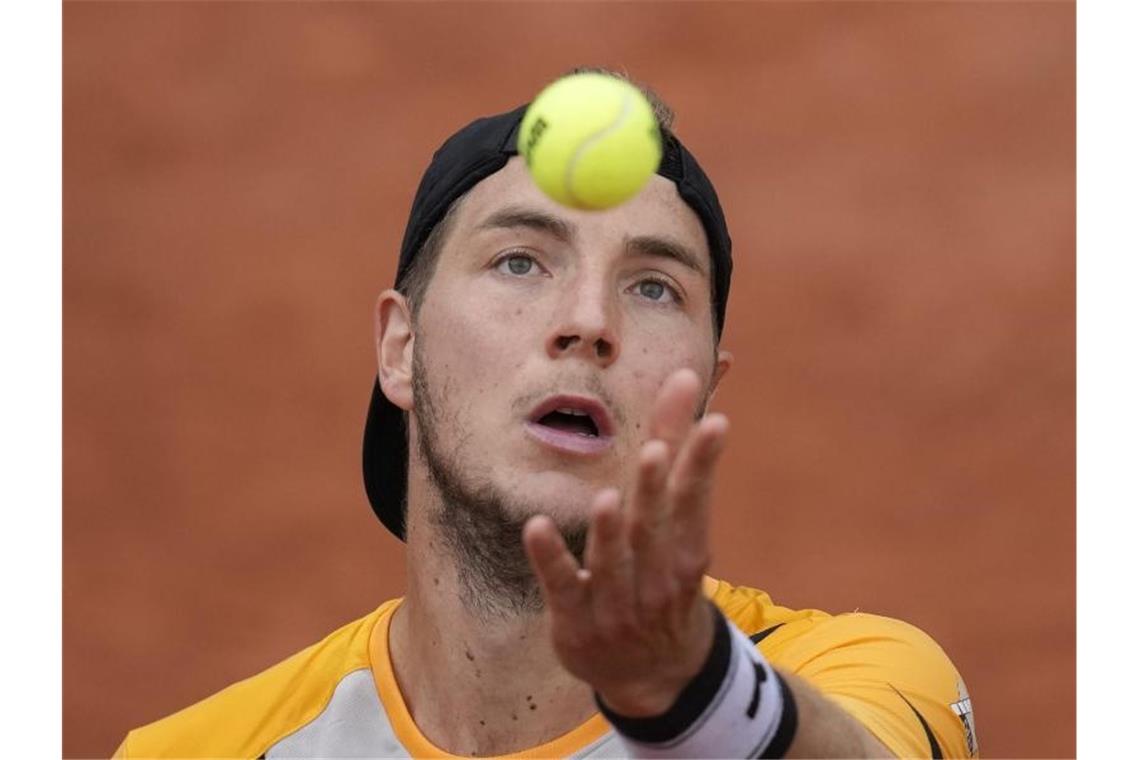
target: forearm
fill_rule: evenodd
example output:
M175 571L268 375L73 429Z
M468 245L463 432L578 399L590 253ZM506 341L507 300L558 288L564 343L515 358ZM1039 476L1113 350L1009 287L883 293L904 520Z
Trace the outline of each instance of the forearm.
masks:
M894 758L893 754L860 723L806 681L796 676L780 671L781 675L794 697L799 719L796 733L785 757L792 758L824 758L833 757L856 758Z

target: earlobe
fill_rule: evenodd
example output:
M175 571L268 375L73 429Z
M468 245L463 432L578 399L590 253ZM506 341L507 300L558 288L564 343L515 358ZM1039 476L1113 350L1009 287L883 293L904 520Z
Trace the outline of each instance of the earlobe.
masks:
M374 312L374 326L379 382L382 390L389 401L404 411L410 411L413 405L412 382L412 359L414 343L414 333L409 304L403 295L390 288L379 295Z

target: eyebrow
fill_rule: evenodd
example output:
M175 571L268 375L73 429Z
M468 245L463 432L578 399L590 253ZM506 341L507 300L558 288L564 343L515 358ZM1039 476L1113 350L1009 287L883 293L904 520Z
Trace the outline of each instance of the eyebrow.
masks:
M662 258L674 261L686 267L703 276L707 277L708 273L698 257L686 246L669 238L651 235L640 235L627 239L625 247L628 251L648 256Z
M549 234L562 242L570 243L576 235L576 227L571 223L545 211L523 206L512 205L497 210L477 226L482 230L525 228ZM625 239L625 250L630 253L671 260L707 278L709 274L697 255L686 246L670 238L654 235L638 235Z
M548 213L535 209L518 206L509 206L498 210L478 225L478 229L510 229L522 227L549 234L564 242L570 242L576 233L575 227L566 221Z

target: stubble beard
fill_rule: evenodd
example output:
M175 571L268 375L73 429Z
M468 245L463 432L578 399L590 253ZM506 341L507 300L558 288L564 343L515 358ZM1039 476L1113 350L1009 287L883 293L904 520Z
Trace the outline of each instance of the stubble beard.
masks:
M440 445L440 434L446 431L458 441L456 452L462 451L470 434L443 420L423 364L420 339L413 349L413 387L415 402L413 410L418 428L418 454L425 464L430 481L438 495L438 507L433 510L430 517L440 539L452 558L463 593L461 600L467 610L482 620L537 615L544 607L542 595L523 548L522 529L529 516L542 512L541 505L527 504L504 492L456 455L448 455ZM558 524L569 551L582 563L588 526L583 520L574 524Z

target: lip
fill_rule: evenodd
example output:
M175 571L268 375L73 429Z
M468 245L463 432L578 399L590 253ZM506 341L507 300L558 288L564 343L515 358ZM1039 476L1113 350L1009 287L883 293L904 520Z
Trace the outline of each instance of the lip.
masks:
M529 436L544 444L567 453L587 455L601 453L613 445L614 426L612 418L604 405L598 401L589 397L569 395L557 395L544 400L530 414L524 428ZM598 436L589 437L570 432L562 431L539 424L538 420L559 408L570 408L583 411L589 414L598 429Z
M564 453L583 455L594 455L599 454L611 447L614 440L610 437L588 437L573 433L558 430L533 422L528 421L524 427L526 433L531 437L541 443L556 449Z

